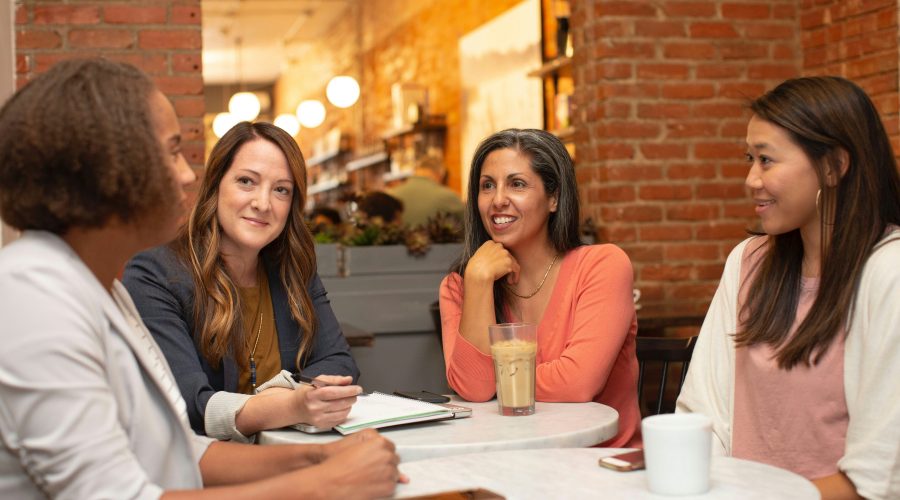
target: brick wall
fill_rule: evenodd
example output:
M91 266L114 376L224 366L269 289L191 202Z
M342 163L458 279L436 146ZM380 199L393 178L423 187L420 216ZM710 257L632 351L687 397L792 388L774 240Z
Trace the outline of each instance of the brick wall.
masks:
M15 14L16 82L19 87L60 60L75 57L100 56L133 64L151 75L161 90L171 99L180 118L184 140L184 155L196 169L203 166L204 136L202 119L204 108L201 62L201 17L200 0L124 2L89 0L68 2L27 0L17 4Z
M806 0L801 2L800 19L804 74L827 74L844 76L861 85L873 99L881 114L888 132L891 136L895 153L900 153L900 125L898 121L898 107L900 103L898 96L898 17L898 0L873 0L864 2L839 0L820 0L816 2Z
M784 79L800 75L801 64L798 0L730 1L635 0L631 1L587 0L572 3L575 81L577 173L586 215L599 222L601 239L619 244L630 255L635 267L636 285L643 290L642 302L676 304L686 309L705 310L717 284L726 255L755 221L743 184L746 171L743 140L748 117L743 104Z

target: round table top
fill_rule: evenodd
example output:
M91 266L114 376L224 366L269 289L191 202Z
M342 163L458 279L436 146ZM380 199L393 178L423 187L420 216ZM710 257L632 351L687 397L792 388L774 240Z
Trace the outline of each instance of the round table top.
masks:
M480 403L465 402L454 396L453 403L472 408L472 417L377 429L386 437L394 442L402 461L406 462L444 456L488 451L545 448L561 448L593 446L614 437L618 430L618 412L608 406L592 402L584 403L549 403L537 402L535 414L527 416L500 416L496 400ZM342 438L338 433L308 434L291 429L260 432L259 439L260 444L311 443L324 443Z
M671 498L650 493L646 485L645 471L617 472L598 466L599 458L627 451L622 449L599 448L501 451L444 457L400 464L400 470L410 477L410 483L398 485L395 495L399 498L451 491L484 488L509 499L582 498L626 499L658 499ZM711 490L703 495L677 497L681 499L819 499L819 492L810 481L789 471L760 463L726 457L713 457L711 465Z

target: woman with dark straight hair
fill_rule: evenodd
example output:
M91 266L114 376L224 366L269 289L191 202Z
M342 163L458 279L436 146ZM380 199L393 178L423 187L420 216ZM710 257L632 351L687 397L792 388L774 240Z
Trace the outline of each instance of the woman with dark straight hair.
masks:
M171 244L140 253L127 266L123 280L150 331L160 345L177 379L194 430L215 438L248 441L259 431L303 423L329 428L344 421L361 388L351 384L359 374L317 274L313 240L301 214L306 198L306 166L295 139L273 124L241 122L226 133L213 148L199 192L197 202L178 238ZM290 373L302 370L304 375L320 378L330 385L313 391L309 385L297 386Z
M719 452L768 463L797 472L814 481L825 498L897 498L900 494L900 405L900 267L900 178L890 141L874 106L864 91L848 80L836 77L811 77L788 80L753 102L747 137L749 172L746 181L763 230L736 247L728 258L722 280L708 312L678 404L679 411L702 412L713 418Z
M537 325L538 348L534 397L539 401L564 402L596 401L614 407L619 413L619 434L607 444L622 447L639 441L640 414L637 402L637 362L635 356L636 315L632 298L633 272L628 256L613 244L583 246L579 238L579 202L573 162L560 139L542 130L509 129L491 135L479 145L472 160L465 217L465 238L462 258L440 286L440 302L444 351L449 385L467 400L486 401L495 395L494 371L488 336L488 326L497 323L520 321Z

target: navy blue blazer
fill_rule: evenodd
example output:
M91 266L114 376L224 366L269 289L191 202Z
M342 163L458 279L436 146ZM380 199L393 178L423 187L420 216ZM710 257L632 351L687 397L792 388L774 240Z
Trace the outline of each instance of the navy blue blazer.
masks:
M149 330L165 355L184 399L192 428L200 434L204 434L204 414L207 403L216 391L237 392L238 369L233 357L226 357L217 369L213 369L197 349L193 316L194 286L188 269L169 246L160 246L138 254L128 264L124 273L123 282ZM355 383L359 376L359 371L328 300L327 293L317 273L307 285L317 320L317 329L311 350L301 368L304 374L313 377L323 374L352 376ZM295 362L300 343L299 326L291 317L287 294L278 276L277 268L269 262L265 263L273 305L282 368L292 372L296 371Z

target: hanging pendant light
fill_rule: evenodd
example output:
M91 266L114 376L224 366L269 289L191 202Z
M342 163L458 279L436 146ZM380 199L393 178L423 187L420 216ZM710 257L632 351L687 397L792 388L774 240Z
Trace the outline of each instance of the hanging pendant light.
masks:
M349 76L335 76L328 83L326 89L326 96L333 105L340 108L347 108L356 103L360 95L360 86L354 78Z
M277 115L273 123L273 124L287 132L287 133L295 138L299 131L301 126L296 116L296 115L288 113Z
M241 121L239 118L228 112L221 112L216 115L212 124L213 131L217 138L221 138L223 136L234 126Z
M237 92L230 98L228 107L230 113L236 117L240 121L252 121L258 117L261 109L261 104L259 99L253 92Z
M302 126L308 128L315 128L322 124L325 120L326 112L324 105L320 101L313 99L303 101L297 106L296 114L299 121Z

